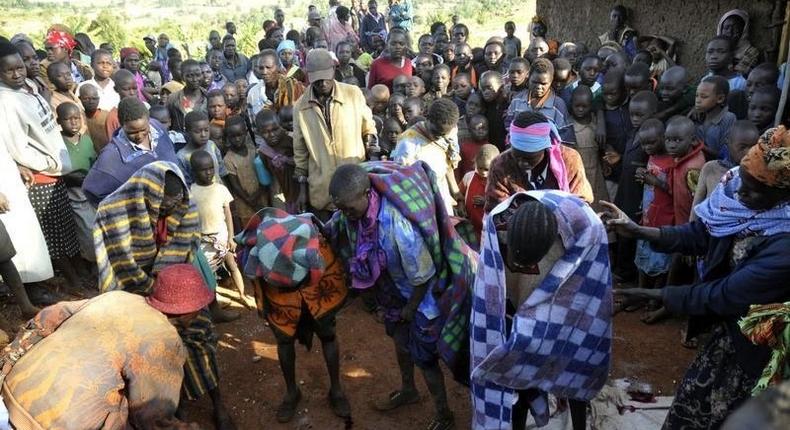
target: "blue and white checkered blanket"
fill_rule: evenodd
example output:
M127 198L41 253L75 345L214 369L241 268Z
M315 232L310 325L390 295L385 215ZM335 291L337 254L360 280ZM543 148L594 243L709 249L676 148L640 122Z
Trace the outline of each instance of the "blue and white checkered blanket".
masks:
M474 409L473 429L487 430L511 428L511 409L517 398L515 390L538 389L542 394L529 405L539 427L548 423L547 394L578 400L591 400L607 381L611 348L612 283L605 228L591 208L579 198L561 191L529 191L512 196L500 204L485 218L479 264L475 282L470 335L471 339L472 393ZM495 228L494 216L506 210L517 196L523 194L533 198L550 208L557 217L560 235L565 253L526 300L517 310L509 337L505 332L505 310L506 300L505 267Z

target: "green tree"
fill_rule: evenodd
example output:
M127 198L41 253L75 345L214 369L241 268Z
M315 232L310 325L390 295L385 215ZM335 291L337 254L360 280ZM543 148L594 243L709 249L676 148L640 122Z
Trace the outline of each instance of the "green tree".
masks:
M115 14L107 10L103 10L99 14L91 23L87 31L98 38L99 42L109 42L118 48L125 46L127 41L127 34L125 26L121 24L127 22L128 18L123 13Z

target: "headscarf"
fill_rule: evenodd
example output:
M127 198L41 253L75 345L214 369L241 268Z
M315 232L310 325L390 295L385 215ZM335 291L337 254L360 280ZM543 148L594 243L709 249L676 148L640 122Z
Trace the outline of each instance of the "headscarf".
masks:
M71 34L65 31L53 28L48 31L48 32L45 38L45 43L64 48L70 52L76 47L77 43Z
M140 55L140 53L138 49L133 47L125 47L120 50L120 55L121 61L123 61L130 55L135 54Z
M706 200L694 207L694 211L713 237L725 237L738 234L766 236L790 232L790 204L786 203L767 210L757 211L746 207L736 196L742 182L739 173L740 166L727 172L723 177L721 182Z
M781 126L769 129L760 137L757 144L753 146L741 161L741 167L758 181L770 187L782 189L790 189L790 134L785 127Z
M290 50L293 52L297 51L296 50L295 44L292 40L286 39L282 40L277 47L276 52L278 56L279 57L280 52L286 50Z
M510 127L510 131L508 139L511 147L519 151L526 152L536 152L549 149L549 166L558 184L559 190L569 192L569 183L567 177L567 172L561 152L561 147L559 133L553 122L548 121L532 124L526 127L519 127L513 122Z

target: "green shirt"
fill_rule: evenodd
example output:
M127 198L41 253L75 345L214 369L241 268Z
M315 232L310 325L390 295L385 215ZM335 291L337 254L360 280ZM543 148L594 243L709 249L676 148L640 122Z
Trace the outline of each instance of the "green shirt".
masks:
M64 137L65 146L67 147L71 162L74 171L80 170L89 171L97 157L92 140L89 134L82 134L77 142L75 143L70 142Z

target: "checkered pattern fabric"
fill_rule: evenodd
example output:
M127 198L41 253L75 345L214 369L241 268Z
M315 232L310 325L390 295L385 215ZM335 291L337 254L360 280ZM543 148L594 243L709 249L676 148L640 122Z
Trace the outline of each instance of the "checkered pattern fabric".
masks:
M561 191L530 191L512 196L500 204L485 218L480 259L475 282L470 333L472 369L472 387L474 410L473 429L511 429L511 408L516 400L515 390L537 388L543 393L529 406L539 427L548 422L547 394L570 399L589 400L599 391L607 379L611 348L611 314L612 310L611 281L606 232L601 222L589 206L577 197ZM506 299L505 270L493 217L506 210L517 196L523 194L538 200L551 209L556 216L565 254L552 268L540 284L517 310L509 337L505 332L505 307Z
M468 382L469 368L467 358L469 313L471 305L471 288L474 278L477 255L460 236L456 230L450 216L443 210L444 204L432 170L421 160L407 167L393 162L384 161L362 163L368 172L373 188L385 199L396 207L402 215L412 223L420 233L436 264L437 274L430 282L429 291L437 297L440 310L439 323L442 328L437 347L441 358L449 367L458 381ZM343 215L338 211L325 229L335 248L339 250L342 258L346 261L354 248L355 233Z
M291 215L281 209L267 208L258 212L248 223L244 231L237 236L236 240L247 249L243 266L245 275L252 278L262 278L269 285L280 288L296 288L308 279L317 281L323 273L325 264L320 255L319 244L320 234L311 214L301 215Z

